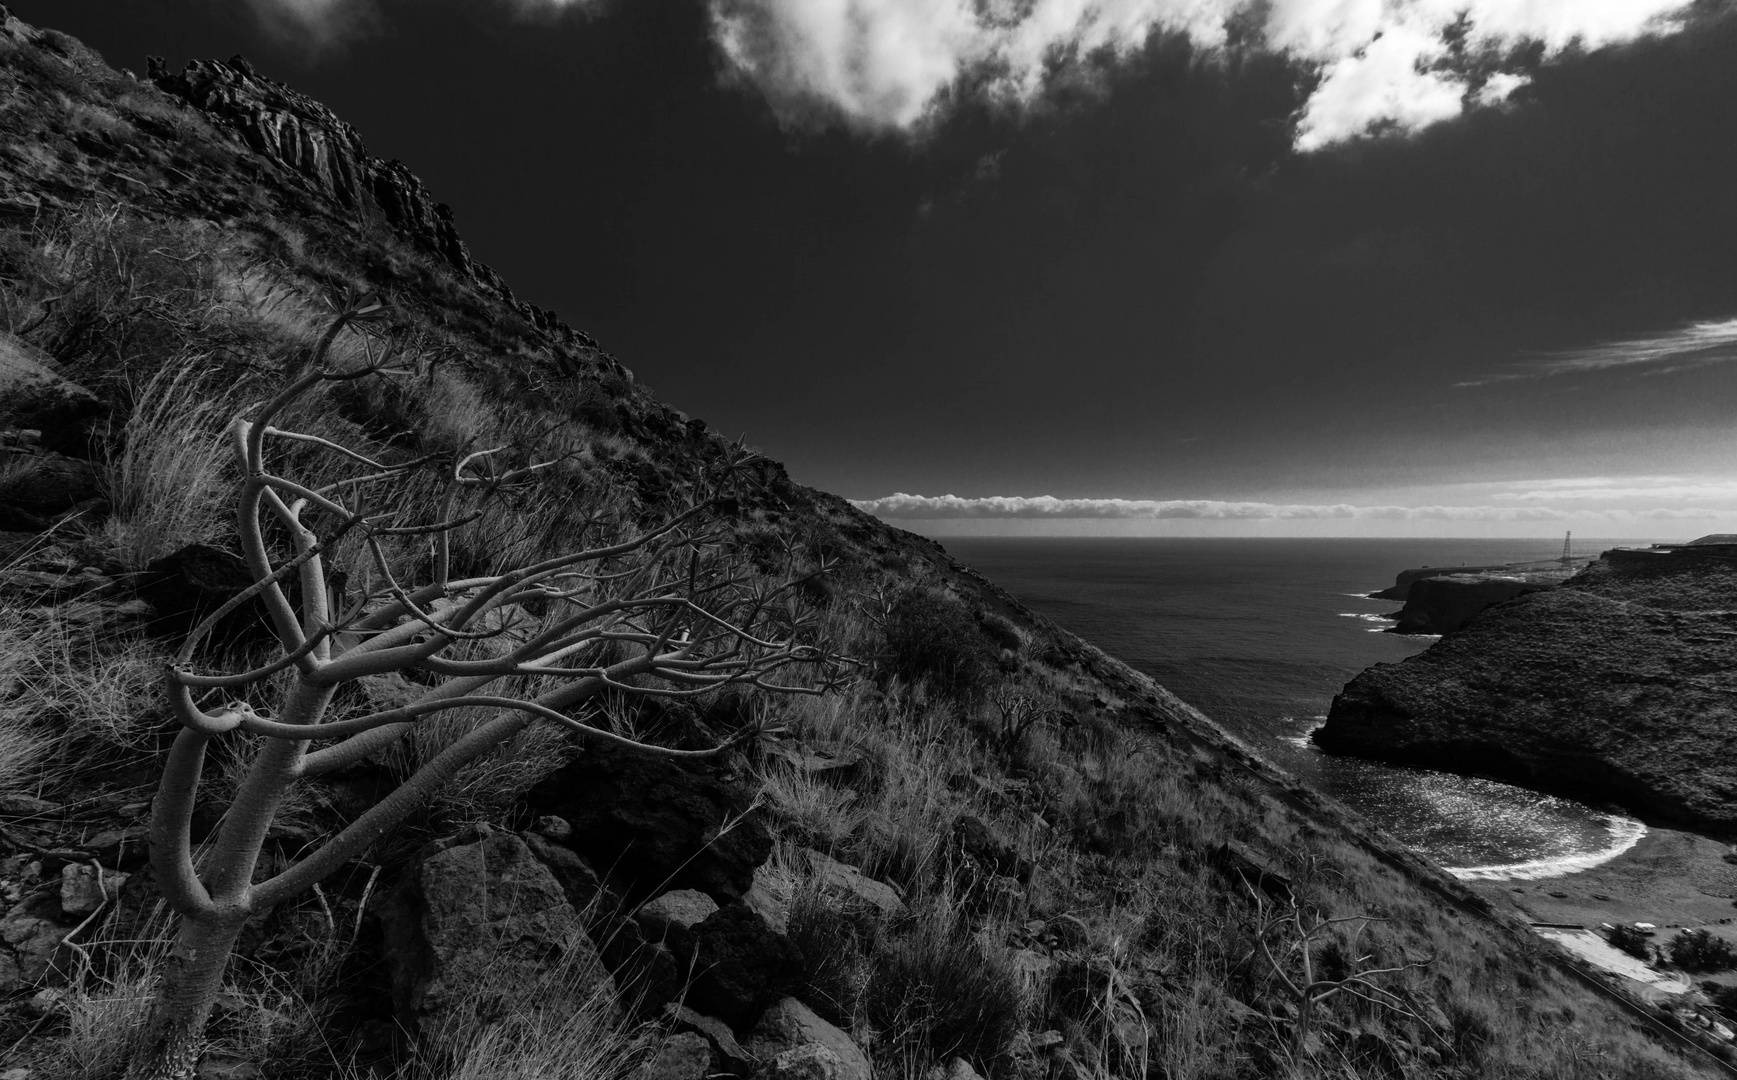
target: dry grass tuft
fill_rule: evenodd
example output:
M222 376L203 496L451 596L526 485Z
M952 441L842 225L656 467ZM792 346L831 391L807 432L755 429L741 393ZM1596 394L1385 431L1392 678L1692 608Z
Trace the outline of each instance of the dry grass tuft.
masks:
M229 396L212 385L195 359L164 368L149 377L134 392L132 412L120 433L120 451L109 461L104 487L113 510L104 527L103 544L127 570L140 571L152 561L192 543L215 543L231 531L227 509L232 497L233 454L223 433L235 409Z

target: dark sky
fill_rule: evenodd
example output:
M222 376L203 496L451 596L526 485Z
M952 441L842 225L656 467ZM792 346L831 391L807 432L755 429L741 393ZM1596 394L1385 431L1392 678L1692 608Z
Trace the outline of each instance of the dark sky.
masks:
M1736 366L1737 325L1703 333L1697 355L1676 334L1693 323L1737 320L1737 20L1728 4L1703 5L1679 32L1520 65L1532 80L1507 102L1402 134L1295 152L1295 124L1321 73L1305 61L1251 47L1207 48L1170 33L1026 110L960 101L917 134L780 120L756 85L728 73L701 0L616 1L599 14L516 20L503 5L455 0L385 3L371 29L323 49L268 34L244 5L196 0L8 0L19 18L75 34L119 66L241 54L351 120L377 155L404 159L455 212L465 239L522 294L595 336L670 403L785 460L796 478L861 500L891 494L1529 507L1573 513L1634 513L1737 512Z

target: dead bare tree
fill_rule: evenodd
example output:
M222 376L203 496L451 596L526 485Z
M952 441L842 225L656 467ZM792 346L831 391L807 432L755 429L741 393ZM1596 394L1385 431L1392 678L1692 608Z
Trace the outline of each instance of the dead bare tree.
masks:
M1378 979L1425 968L1435 961L1433 956L1415 961L1401 955L1402 963L1369 969L1360 966L1376 959L1373 953L1359 955L1363 935L1370 925L1386 920L1368 915L1328 918L1318 914L1306 915L1304 908L1293 896L1287 906L1271 914L1260 891L1244 881L1257 906L1256 943L1276 979L1290 997L1297 1013L1292 1040L1292 1056L1300 1058L1308 1053L1307 1040L1313 1029L1316 1007L1343 992L1390 1012L1413 1020L1432 1032L1433 1026L1402 993L1381 984ZM1356 923L1347 951L1350 972L1334 977L1318 971L1313 951L1320 936L1336 927ZM1283 946L1275 953L1272 938L1283 938ZM1299 971L1293 975L1288 962L1294 955Z
M446 459L446 499L433 523L401 524L364 506L366 494L432 465L428 459L388 465L323 438L272 426L287 408L324 383L381 373L377 363L339 374L325 370L326 353L343 328L374 313L379 305L352 299L291 383L228 430L244 475L238 495L238 530L253 586L210 614L191 633L167 671L167 695L182 727L167 758L151 820L152 866L181 923L129 1080L183 1080L193 1075L232 949L247 919L313 886L362 853L461 770L536 722L558 724L584 740L677 757L704 757L721 751L678 751L651 746L588 724L573 714L580 705L606 694L690 697L733 684L800 693L822 693L846 667L818 646L798 643L803 621L787 582L775 587L719 566L722 534L707 529L705 490L689 508L656 526L498 573L453 578L452 533L488 506L458 513L456 503L524 482L543 466L494 469L498 448ZM298 782L356 763L403 738L428 718L453 709L483 709L487 718L427 760L387 796L299 862L254 881L273 816ZM239 732L260 737L218 834L196 857L189 825L206 756L213 743ZM257 597L276 636L276 658L240 672L200 672L194 658L218 621ZM395 672L412 675L421 695L406 703L350 718L328 718L335 694L345 685ZM354 474L316 488L271 471L267 447L288 443L317 448L357 467ZM354 557L349 580L357 599L345 606L327 566L341 546ZM803 683L775 683L773 674L792 665L809 665ZM419 545L428 557L395 561L389 548ZM271 541L287 539L290 554L274 561ZM415 581L398 562L426 566ZM269 693L269 710L251 704Z

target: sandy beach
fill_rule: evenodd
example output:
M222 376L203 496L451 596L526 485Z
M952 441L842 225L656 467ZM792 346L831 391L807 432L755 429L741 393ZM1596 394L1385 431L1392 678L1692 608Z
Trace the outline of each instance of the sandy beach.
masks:
M1587 870L1532 880L1464 882L1495 905L1513 912L1559 944L1609 972L1630 979L1642 999L1671 998L1706 981L1737 985L1737 972L1691 974L1645 966L1607 946L1599 928L1604 924L1653 924L1653 945L1661 947L1681 929L1704 928L1737 944L1737 866L1725 860L1732 846L1697 834L1653 826L1634 846L1607 862Z
M1604 923L1653 923L1661 930L1706 926L1737 938L1737 866L1725 861L1730 845L1697 834L1650 826L1646 834L1632 847L1600 866L1560 876L1518 881L1469 881L1465 883L1495 903L1506 905L1534 924L1579 925L1594 929Z

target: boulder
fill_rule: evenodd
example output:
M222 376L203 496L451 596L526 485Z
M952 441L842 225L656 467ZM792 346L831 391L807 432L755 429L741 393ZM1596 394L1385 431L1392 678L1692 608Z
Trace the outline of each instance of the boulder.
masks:
M7 995L22 988L43 983L61 983L65 977L59 965L67 928L58 923L59 889L52 886L35 890L0 920L0 995Z
M0 428L36 430L41 445L49 450L82 454L87 450L93 424L103 412L100 400L88 389L66 377L52 359L28 343L8 333L0 332Z
M690 933L691 951L677 955L689 962L692 978L686 1000L699 1012L719 1017L735 1028L750 1024L766 1004L783 996L800 973L802 955L786 938L775 933L763 918L740 903L724 907L693 927Z
M94 506L100 492L96 469L90 462L54 453L28 454L0 451L0 463L6 467L0 473L0 530L40 534L73 510Z
M694 927L719 910L717 903L704 893L694 890L674 890L644 904L634 916L648 940L667 941L679 949Z
M70 917L81 917L97 910L111 900L117 898L129 875L112 872L103 872L88 863L68 863L61 870L60 907L64 915Z
M817 1043L812 1043L781 1052L768 1063L762 1075L767 1080L859 1080L842 1059L828 1047Z
M944 1067L940 1064L931 1067L925 1075L925 1080L983 1080L970 1064L964 1058L954 1057Z
M591 867L578 853L538 832L527 832L519 835L527 848L551 873L561 886L569 901L591 929L611 923L621 914L624 904L620 897L603 882Z
M525 798L536 813L558 815L572 827L571 845L590 862L626 884L629 900L641 900L673 888L698 889L721 901L740 899L752 886L754 870L770 855L772 840L745 787L714 777L705 764L599 747L545 778Z
M191 544L149 563L135 587L140 597L150 604L155 614L148 628L151 633L171 637L184 636L210 613L253 584L253 577L243 559L230 552L204 544ZM255 597L222 619L206 643L207 648L269 635L269 618L263 605Z
M861 751L848 747L808 748L775 744L767 750L767 755L783 762L792 770L812 780L841 786L850 784L862 772L867 758Z
M476 839L428 848L418 855L405 880L381 914L395 1006L407 1030L429 1032L531 1009L570 1012L601 993L614 994L615 988L578 916L555 878L518 836L492 831Z
M703 1036L717 1053L723 1067L743 1074L750 1072L758 1061L739 1044L730 1026L719 1018L704 1015L687 1006L672 1002L663 1006L662 1015L665 1023L678 1032L691 1032Z
M793 896L793 884L787 875L767 863L755 869L752 886L743 898L743 903L762 917L777 934L789 934L789 912Z
M649 939L637 921L624 915L625 901L572 849L551 840L548 832L570 835L570 827L559 818L550 817L538 824L539 831L519 834L529 850L551 872L583 922L603 962L615 980L622 1004L638 1017L653 1016L666 1003L679 996L684 986L681 972L673 950L655 933Z
M805 1046L824 1045L839 1061L839 1071L835 1074L843 1080L872 1080L872 1066L867 1056L845 1032L821 1018L799 1000L787 996L769 1007L749 1035L748 1052L764 1060L774 1060L790 1050Z
M149 858L149 827L142 824L116 829L104 830L84 841L81 847L99 861L103 866L112 870L127 870L144 865Z
M620 917L598 944L603 960L616 982L622 1004L637 1018L645 1019L657 1015L667 1004L680 998L685 989L684 966L669 945L660 941L646 941L633 920Z
M857 867L836 860L818 851L806 849L803 853L810 870L823 893L850 906L868 909L885 918L895 918L904 915L907 909L897 890L893 886L867 876Z
M1257 889L1282 902L1290 902L1294 895L1292 883L1289 878L1247 844L1233 839L1225 841L1212 854L1212 864L1240 890L1245 887Z
M635 1080L703 1080L711 1071L714 1055L710 1044L702 1035L689 1032L674 1034L665 1039L653 1057L638 1070Z

